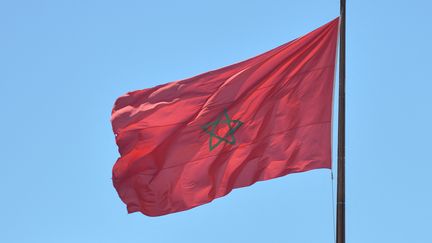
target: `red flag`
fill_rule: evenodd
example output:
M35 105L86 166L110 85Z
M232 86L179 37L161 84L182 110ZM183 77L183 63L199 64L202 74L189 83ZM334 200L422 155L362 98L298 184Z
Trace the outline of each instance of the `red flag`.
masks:
M187 79L129 93L117 99L112 114L112 124L121 156L113 167L113 183L120 197L126 203L129 214L138 211L150 216L157 216L185 210L204 204L229 193L232 189L251 185L255 182L319 168L331 168L331 131L333 87L339 19L338 18L304 36L251 59Z

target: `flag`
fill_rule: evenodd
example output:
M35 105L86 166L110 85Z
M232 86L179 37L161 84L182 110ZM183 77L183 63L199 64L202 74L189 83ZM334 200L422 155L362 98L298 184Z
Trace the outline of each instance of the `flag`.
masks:
M113 168L113 183L120 197L126 205L129 213L140 212L149 216L158 216L185 210L210 202L229 193L232 189L251 185L257 182L295 173L321 168L331 168L331 137L332 105L339 18L332 21L306 35L253 58L190 78L128 93L118 98L113 108L111 121L120 156Z

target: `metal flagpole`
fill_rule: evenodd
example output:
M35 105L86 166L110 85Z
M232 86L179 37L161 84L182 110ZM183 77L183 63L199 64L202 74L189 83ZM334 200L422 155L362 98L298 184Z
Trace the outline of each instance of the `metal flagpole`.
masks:
M345 44L346 26L345 22L346 12L346 0L340 0L340 14L339 55L339 100L338 123L338 151L337 196L337 218L336 243L345 243Z

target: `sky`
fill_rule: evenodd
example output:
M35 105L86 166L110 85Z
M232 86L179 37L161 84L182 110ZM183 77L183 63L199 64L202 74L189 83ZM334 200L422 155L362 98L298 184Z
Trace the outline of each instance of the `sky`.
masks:
M102 243L119 242L237 242L334 242L333 191L335 185L330 170L324 169L290 175L233 191L229 195L194 209L161 217L148 217L138 213L128 214L112 185L111 168L119 155L110 124L111 109L116 98L127 92L189 77L252 57L305 34L338 16L339 4L338 0L278 1L189 1L54 1L10 1L0 0L0 126L2 130L0 142L0 242L63 242ZM346 238L349 243L403 242L423 243L432 242L431 146L432 128L431 70L432 6L431 1L351 1L347 2L347 57Z

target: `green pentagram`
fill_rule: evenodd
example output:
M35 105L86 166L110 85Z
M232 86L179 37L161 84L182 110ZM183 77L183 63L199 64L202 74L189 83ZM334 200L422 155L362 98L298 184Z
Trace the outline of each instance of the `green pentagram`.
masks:
M210 151L211 151L223 142L225 142L229 144L235 144L236 141L234 135L235 131L244 123L239 120L234 120L230 118L226 110L224 110L224 112L219 115L216 121L208 123L202 127L203 130L210 135L209 143L209 147ZM228 130L223 137L219 136L217 133L217 127L221 124L225 124L227 125L229 129ZM214 145L213 143L213 138L218 139L218 140Z

